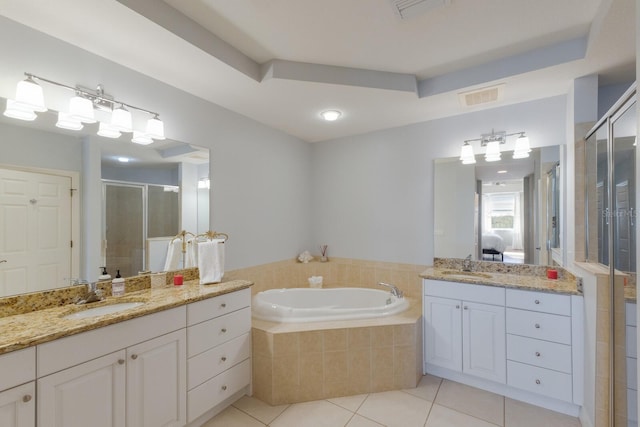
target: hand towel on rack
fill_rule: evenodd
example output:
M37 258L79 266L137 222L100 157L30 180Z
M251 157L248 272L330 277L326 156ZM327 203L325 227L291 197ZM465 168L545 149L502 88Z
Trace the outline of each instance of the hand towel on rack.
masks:
M197 267L198 261L197 252L198 254L198 243L196 239L190 239L187 243L187 250L185 260L185 264L184 268L190 268Z
M214 283L218 283L222 280L224 273L225 251L223 239L212 239L214 240L198 243L198 264L200 279L200 284Z
M181 239L176 239L169 243L167 252L167 256L165 262L164 271L169 271L178 269L181 260L182 250L182 243Z

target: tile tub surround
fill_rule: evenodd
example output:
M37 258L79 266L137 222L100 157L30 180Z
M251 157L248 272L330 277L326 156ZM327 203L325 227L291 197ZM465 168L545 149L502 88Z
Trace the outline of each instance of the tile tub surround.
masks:
M491 274L491 278L469 276L465 277L455 275L451 276L442 273L446 270L461 270L462 259L441 259L435 258L433 267L429 267L420 273L421 278L447 281L522 289L547 292L553 292L574 295L582 295L577 285L578 280L574 275L559 267L552 267L558 271L558 279L547 279L546 272L549 266L524 265L477 261L472 261L472 271Z
M43 343L67 336L95 329L127 320L210 298L250 287L252 282L244 280L226 280L219 284L203 285L197 279L185 282L183 286L169 286L165 288L145 289L128 293L120 297L107 297L104 301L87 305L81 305L69 304L0 318L0 354L6 353ZM65 319L64 316L80 310L121 302L145 302L141 306L117 313L81 319Z
M420 305L413 301L412 307L403 313L391 317L334 322L278 323L254 320L252 325L253 391L255 397L272 405L277 405L382 391L397 390L415 387L422 376L422 326Z

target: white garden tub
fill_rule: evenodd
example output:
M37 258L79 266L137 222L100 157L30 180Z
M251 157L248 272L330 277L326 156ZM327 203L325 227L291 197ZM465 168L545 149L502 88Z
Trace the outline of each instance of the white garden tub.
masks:
M408 300L394 296L390 292L382 290L363 288L347 288L304 288L272 289L258 293L253 297L252 316L257 319L275 322L310 322L357 319L374 318L394 315L406 310L409 306Z

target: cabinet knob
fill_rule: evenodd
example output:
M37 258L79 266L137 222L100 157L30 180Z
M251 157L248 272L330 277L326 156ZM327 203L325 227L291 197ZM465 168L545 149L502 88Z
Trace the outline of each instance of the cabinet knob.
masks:
M32 396L28 394L23 396L22 401L25 403L30 402L32 400Z
M536 304L540 304L540 301L536 299L534 302Z
M536 323L535 326L536 329L540 329L540 325Z
M542 384L540 383L542 382L538 379L536 379L535 383L538 385Z
M460 305L456 305L455 308L458 309L460 308Z
M222 308L226 308L226 303L221 303L220 306Z
M226 356L222 356L221 359L222 362L225 362L227 360Z
M125 360L123 359L118 359L117 363L121 365L123 365L125 362Z
M227 329L226 328L222 328L221 331L222 333L226 333L227 331Z
M224 391L226 391L227 387L228 386L224 385L220 388Z
M536 357L540 357L541 355L541 353L539 352L535 352Z
M468 306L464 306L463 308L464 310L468 310Z
M131 357L134 361L135 360L138 358L138 355L136 354L132 354Z

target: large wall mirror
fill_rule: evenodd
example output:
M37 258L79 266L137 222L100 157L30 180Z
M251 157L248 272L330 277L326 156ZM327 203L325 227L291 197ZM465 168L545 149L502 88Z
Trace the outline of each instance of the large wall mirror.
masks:
M457 158L435 159L434 188L434 256L440 258L463 258L471 254L473 259L509 263L519 263L544 265L562 262L561 233L561 162L563 146L551 146L533 149L528 158L513 160L508 153L503 153L501 161L487 163L481 156L477 156L477 164L465 165Z
M118 139L109 139L96 136L97 125L86 125L80 133L55 128L56 113L48 110L31 123L0 117L0 150L3 154L0 160L0 297L68 286L71 278L78 278L85 269L87 249L98 251L112 276L119 268L124 277L146 270L160 271L163 264L168 240L183 229L197 233L207 231L209 227L209 150L183 142L166 140L143 146L130 142L130 133ZM92 188L102 188L102 207L88 206L82 185L85 174L100 182ZM97 165L87 159L85 134L91 147L100 147L100 175L90 170ZM87 234L103 235L95 240L96 248L82 248L81 243ZM87 215L95 226L87 230ZM129 158L129 163L120 162L118 158ZM99 273L98 269L89 279L95 279Z

